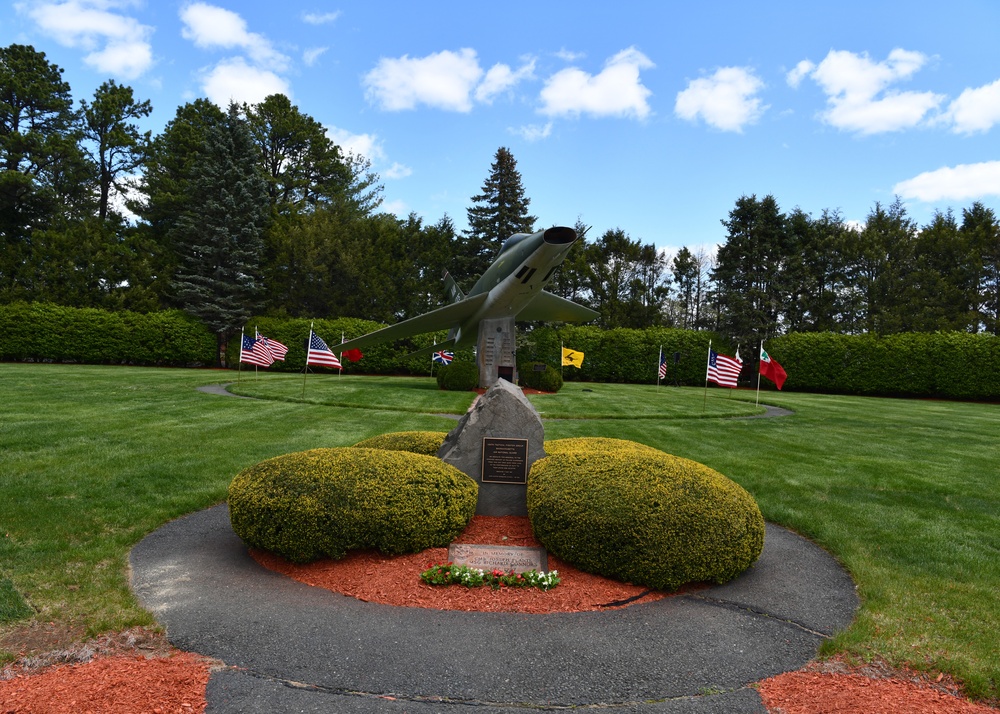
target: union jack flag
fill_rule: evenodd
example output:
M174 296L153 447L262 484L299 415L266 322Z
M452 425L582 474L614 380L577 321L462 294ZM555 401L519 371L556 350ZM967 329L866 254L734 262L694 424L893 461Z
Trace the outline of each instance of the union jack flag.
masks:
M432 359L434 362L446 365L450 363L454 358L454 352L448 351L441 351L433 353Z

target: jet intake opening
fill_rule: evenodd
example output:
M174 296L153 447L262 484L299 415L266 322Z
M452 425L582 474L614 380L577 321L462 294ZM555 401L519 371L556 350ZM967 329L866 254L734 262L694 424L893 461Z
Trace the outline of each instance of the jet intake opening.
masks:
M572 228L566 227L555 227L545 230L543 237L545 243L559 245L568 244L574 242L577 238L576 232Z

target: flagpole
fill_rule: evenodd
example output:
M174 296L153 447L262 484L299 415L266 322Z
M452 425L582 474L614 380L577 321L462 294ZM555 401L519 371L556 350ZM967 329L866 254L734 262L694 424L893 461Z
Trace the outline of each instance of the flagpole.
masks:
M343 363L343 352L341 351L338 356L338 362L342 363L338 369L338 378L342 377L343 372L342 361ZM345 340L345 334L342 330L342 337L341 346Z
M241 327L241 331L240 350L238 361L238 380L237 382L239 387L241 375L242 356L243 344L244 333L244 329L245 328Z
M704 392L703 407L703 411L707 411L707 395L708 373L708 369L710 364L711 354L711 346L712 342L710 338L708 347L708 351L706 365L706 374Z
M761 340L760 343L758 359L758 373L756 395L756 399L755 406L759 406L759 399L760 379L761 375L760 368L760 355L763 351L763 340Z
M659 352L657 364L657 387L659 387L661 378L660 375L661 369L660 369L663 362L663 356L662 343L659 348Z
M306 361L304 369L304 373L302 393L303 400L305 396L306 380L308 372L309 360L313 331L313 321L310 324L310 333L307 342L307 350Z
M560 376L563 377L564 361L564 344L561 340L560 345L560 352L559 356L560 368Z

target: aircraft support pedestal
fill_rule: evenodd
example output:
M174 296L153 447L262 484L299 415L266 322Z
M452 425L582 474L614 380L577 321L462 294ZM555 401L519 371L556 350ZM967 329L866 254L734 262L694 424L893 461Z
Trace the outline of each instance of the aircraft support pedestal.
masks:
M477 348L477 365L479 372L479 387L487 390L494 385L499 378L505 379L513 384L517 384L516 355L516 341L515 322L513 317L483 319L479 325Z

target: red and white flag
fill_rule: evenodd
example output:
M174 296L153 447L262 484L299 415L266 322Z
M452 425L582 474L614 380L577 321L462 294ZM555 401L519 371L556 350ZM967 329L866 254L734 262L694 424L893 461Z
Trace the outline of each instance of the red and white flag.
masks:
M709 348L709 358L706 379L724 387L737 388L738 379L743 364L739 357L733 358L720 354Z
M328 346L316 333L311 330L307 353L306 365L310 365L330 367L339 369L342 365L336 355L332 352Z
M761 344L760 355L759 373L773 382L779 391L781 390L788 374L777 361L770 357Z

